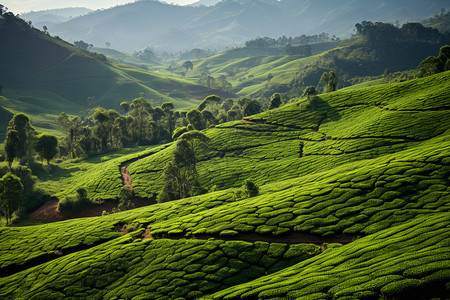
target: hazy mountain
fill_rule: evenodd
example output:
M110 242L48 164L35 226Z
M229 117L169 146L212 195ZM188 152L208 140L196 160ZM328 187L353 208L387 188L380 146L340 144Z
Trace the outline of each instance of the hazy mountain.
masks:
M33 25L37 28L42 28L44 25L51 29L52 25L62 23L68 21L73 18L86 14L93 10L87 8L81 7L71 7L73 8L54 9L38 11L34 12L34 11L20 15L23 20L32 21Z
M192 6L202 6L200 5L208 6L212 6L218 3L219 2L221 1L219 0L200 0L195 2L189 5Z
M133 51L149 47L173 50L198 48L213 49L239 45L245 41L260 36L277 37L283 35L292 36L325 32L338 35L350 35L355 24L364 20L392 22L420 21L444 8L450 8L450 4L445 0L400 0L390 1L376 0L372 1L358 0L318 0L224 0L213 6L179 6L151 0L144 0L133 3L91 13L54 26L50 31L70 41L82 40L95 45L104 45L108 40L114 48L126 51Z

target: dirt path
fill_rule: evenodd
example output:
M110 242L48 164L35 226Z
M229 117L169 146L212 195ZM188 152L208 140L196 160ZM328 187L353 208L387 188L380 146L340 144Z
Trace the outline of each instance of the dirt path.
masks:
M128 187L132 192L133 189L132 180L127 168L128 166L129 165L125 165L121 166L120 170L122 177L124 185Z

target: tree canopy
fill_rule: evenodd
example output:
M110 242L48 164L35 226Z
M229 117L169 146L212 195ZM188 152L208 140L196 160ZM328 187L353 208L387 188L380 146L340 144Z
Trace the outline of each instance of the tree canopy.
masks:
M14 211L18 206L20 197L24 189L19 177L9 172L0 179L0 206L6 219L6 224L9 224L11 221L12 215Z

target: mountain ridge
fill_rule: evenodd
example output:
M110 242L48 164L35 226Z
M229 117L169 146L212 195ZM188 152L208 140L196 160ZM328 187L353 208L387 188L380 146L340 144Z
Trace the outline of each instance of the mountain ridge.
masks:
M294 36L304 34L317 34L324 32L341 36L351 34L355 24L365 20L399 22L410 20L422 20L432 15L440 8L450 8L449 4L442 0L422 1L417 0L412 3L405 1L398 1L386 3L380 0L372 2L357 0L350 3L346 1L337 1L318 3L307 0L297 1L285 0L281 1L269 0L247 0L243 1L231 0L222 1L213 6L179 6L148 0L129 4L91 13L60 24L55 24L49 31L71 41L84 40L97 46L110 41L115 48L124 51L133 51L150 47L172 50L179 49L185 50L197 47L207 49L221 49L232 46L242 45L244 41L260 36ZM246 32L233 31L229 33L226 29L235 23L253 29ZM165 41L164 37L174 29L178 31L170 41ZM177 38L181 39L186 35L193 37L187 41L178 42ZM156 30L156 22L165 30ZM143 36L148 37L144 39L136 38ZM107 28L115 34L108 33Z

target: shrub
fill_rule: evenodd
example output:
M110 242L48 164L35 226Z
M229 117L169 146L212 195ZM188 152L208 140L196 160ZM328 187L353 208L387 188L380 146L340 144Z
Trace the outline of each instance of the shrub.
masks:
M78 190L77 188L77 195L74 197L67 197L59 201L58 206L58 210L62 212L66 211L71 212L77 212L81 210L87 206L90 206L92 203L88 197L87 189L83 188L79 188Z

